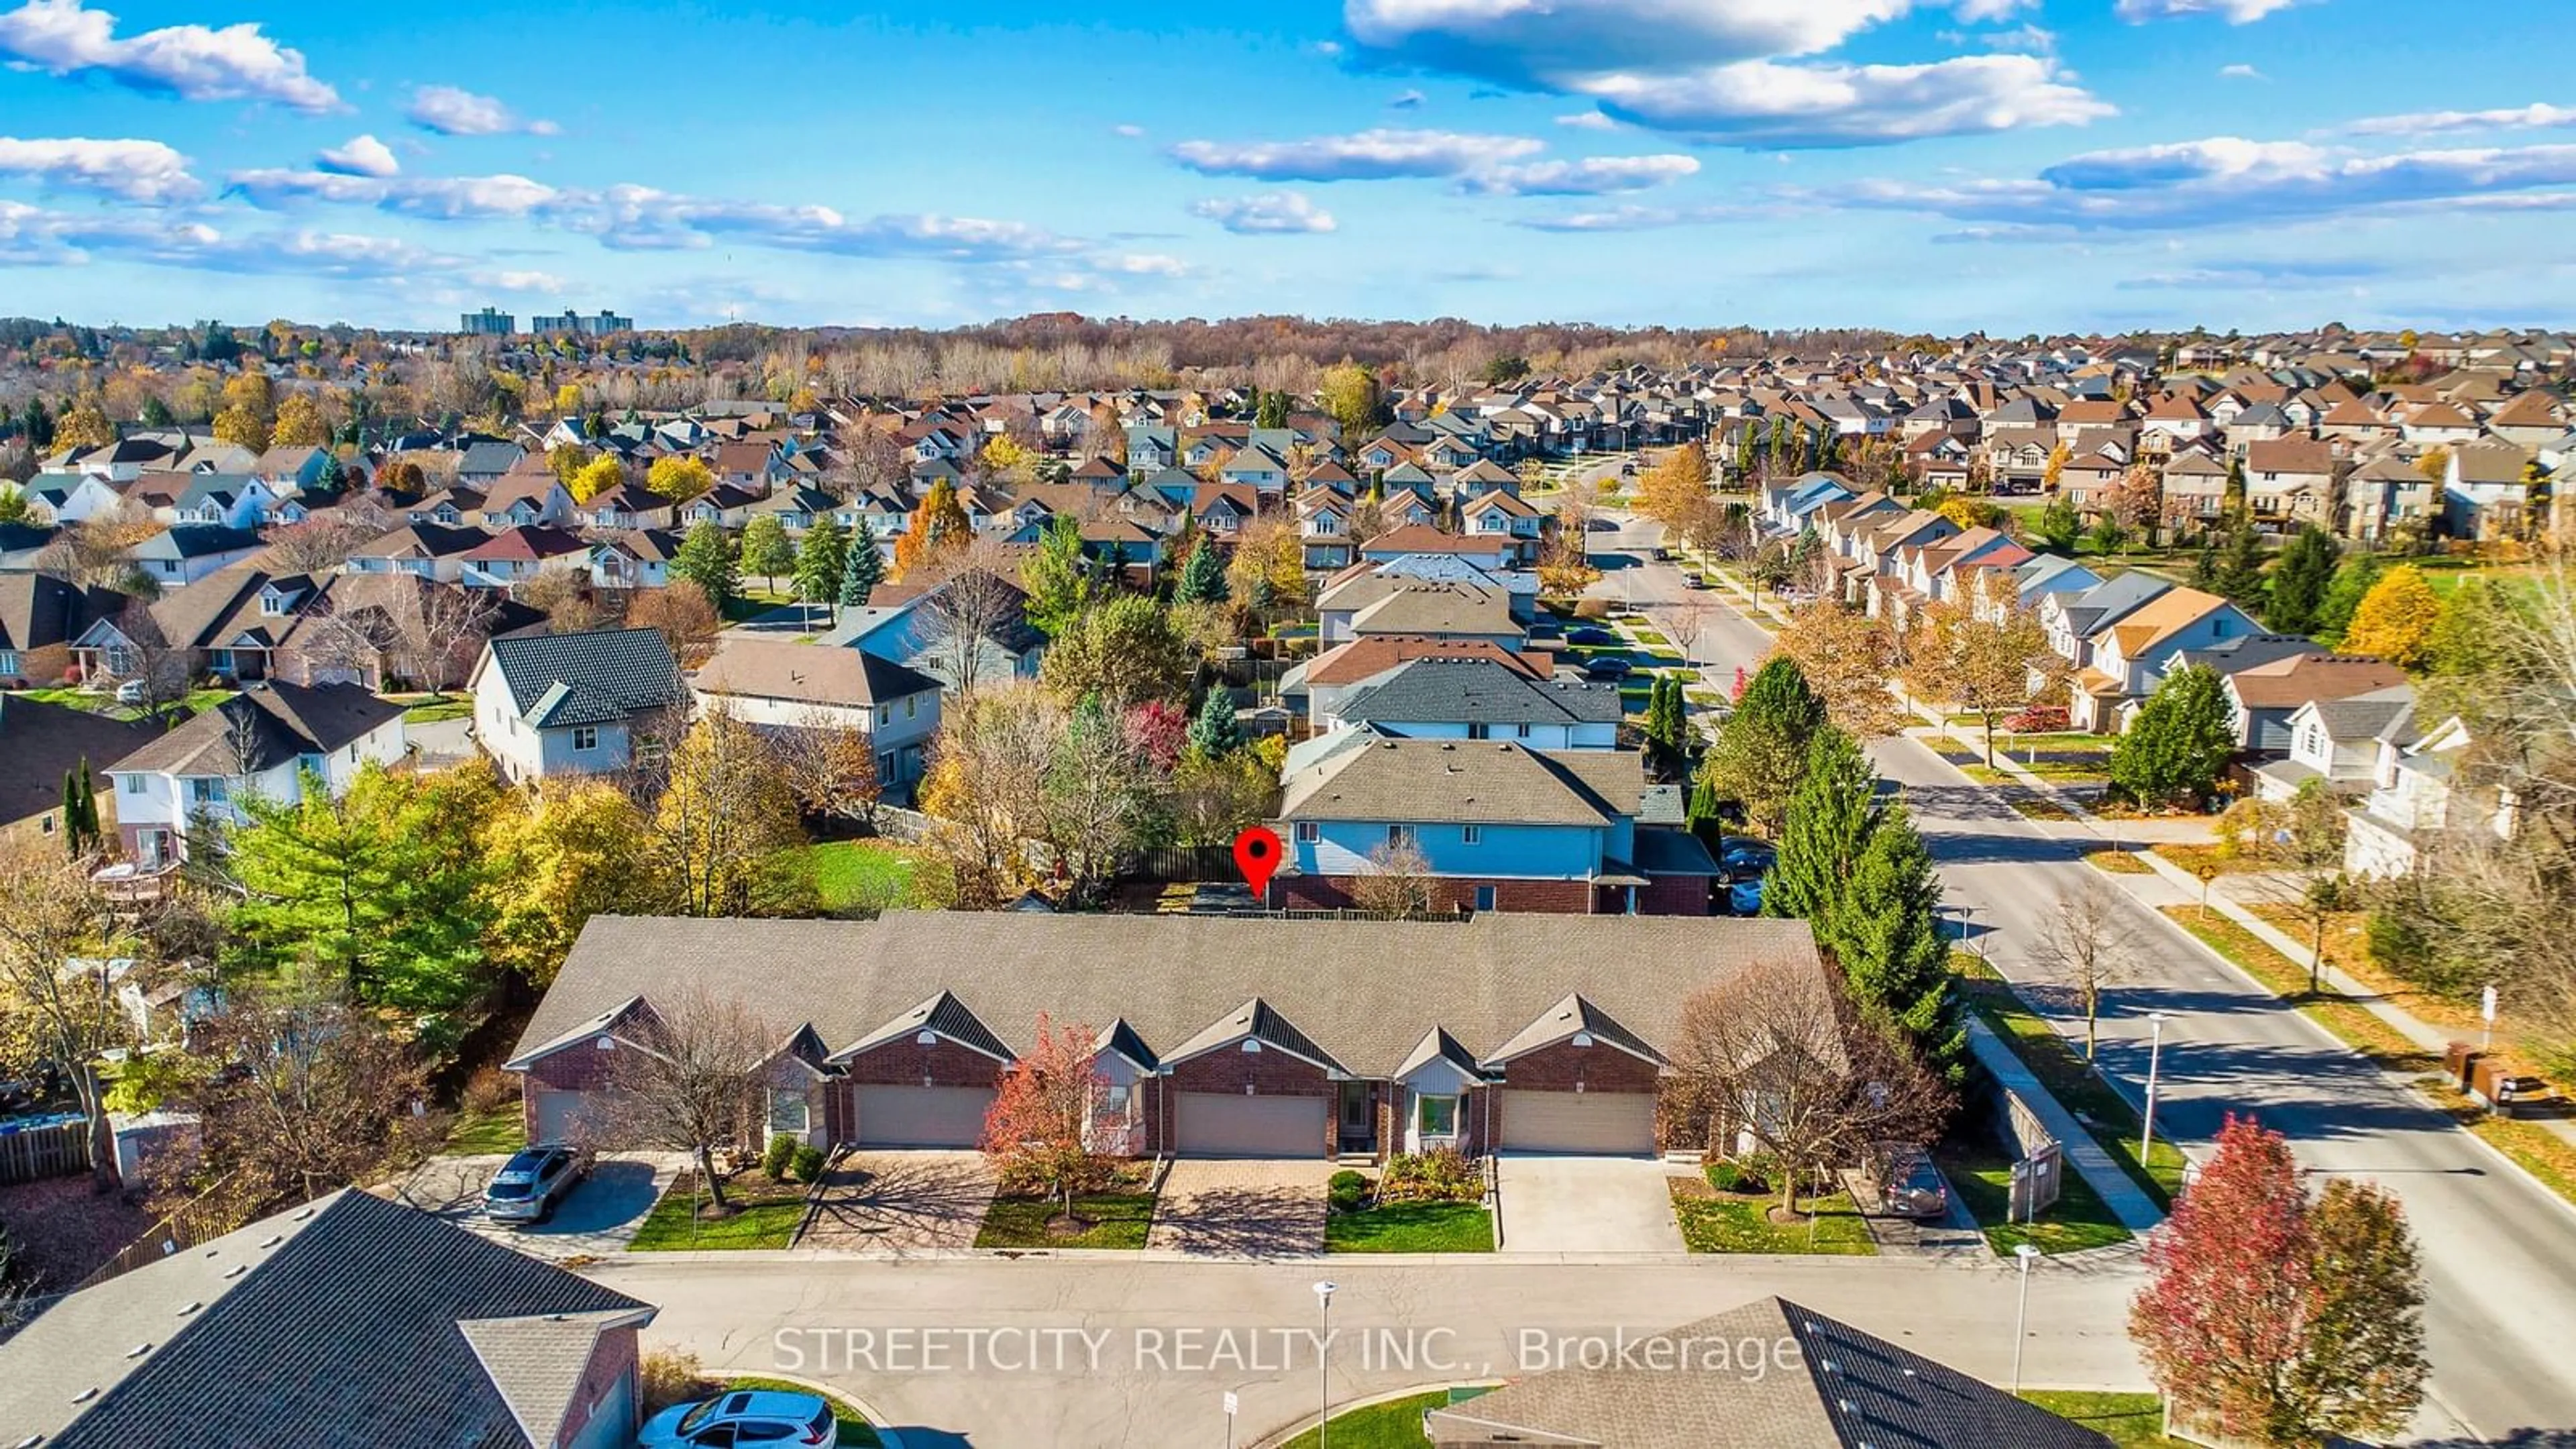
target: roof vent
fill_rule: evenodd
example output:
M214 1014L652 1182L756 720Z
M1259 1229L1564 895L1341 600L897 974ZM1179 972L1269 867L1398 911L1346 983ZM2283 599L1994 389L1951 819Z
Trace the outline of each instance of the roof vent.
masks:
M247 1264L235 1264L222 1275L224 1279L228 1281L239 1276L247 1271Z
M315 1209L314 1205L308 1204L294 1216L294 1220L299 1222L308 1220L314 1215Z
M272 1235L256 1245L260 1248L265 1249L274 1247L283 1241L282 1235Z
M148 1342L137 1344L123 1356L129 1360L139 1358L151 1351L153 1345Z
M193 1300L178 1308L174 1316L185 1317L203 1308L202 1302Z
M71 1398L70 1402L76 1405L85 1404L97 1398L100 1391L95 1385L85 1389Z

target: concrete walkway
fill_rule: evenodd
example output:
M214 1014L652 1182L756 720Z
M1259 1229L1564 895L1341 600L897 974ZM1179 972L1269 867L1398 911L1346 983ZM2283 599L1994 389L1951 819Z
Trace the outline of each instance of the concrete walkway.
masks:
M1970 1046L1979 1063L2001 1084L2021 1094L2062 1147L2065 1162L2075 1168L2125 1227L2141 1235L2161 1222L2164 1216L2149 1196L2122 1170L2091 1134L1981 1020L1971 1016L1968 1022Z

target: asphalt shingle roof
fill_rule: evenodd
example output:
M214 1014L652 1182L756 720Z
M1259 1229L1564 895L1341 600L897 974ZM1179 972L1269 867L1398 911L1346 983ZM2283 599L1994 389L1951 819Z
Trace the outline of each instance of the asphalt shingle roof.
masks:
M683 697L676 663L663 636L651 628L521 636L491 640L490 656L523 719L539 728L613 723L641 711L675 706Z
M308 687L273 681L254 687L196 715L116 763L120 772L244 774L262 772L304 754L330 754L402 715L404 709L353 683Z
M1345 720L1391 722L1465 722L1566 725L1581 723L1618 723L1623 715L1617 686L1560 678L1543 681L1489 658L1430 658L1411 660L1348 695L1335 711Z

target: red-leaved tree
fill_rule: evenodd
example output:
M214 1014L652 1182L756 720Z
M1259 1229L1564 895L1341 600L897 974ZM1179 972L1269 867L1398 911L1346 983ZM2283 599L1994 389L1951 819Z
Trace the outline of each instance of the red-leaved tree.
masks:
M2401 1431L2420 1402L2426 1370L2420 1318L2423 1293L2416 1251L2397 1202L2379 1188L2339 1178L2312 1203L2284 1137L2231 1114L2212 1157L2145 1251L2151 1279L2132 1307L2131 1331L2158 1386L2184 1415L2223 1434L2275 1446L2314 1446L2336 1435L2374 1436Z
M1044 1012L1037 1017L1035 1045L1000 1076L993 1104L988 1108L980 1147L1005 1185L1036 1189L1061 1203L1060 1222L1069 1228L1081 1225L1073 1207L1076 1195L1105 1187L1114 1176L1115 1162L1096 1147L1090 1128L1094 1106L1107 1090L1108 1082L1099 1067L1093 1029L1077 1026L1056 1029Z

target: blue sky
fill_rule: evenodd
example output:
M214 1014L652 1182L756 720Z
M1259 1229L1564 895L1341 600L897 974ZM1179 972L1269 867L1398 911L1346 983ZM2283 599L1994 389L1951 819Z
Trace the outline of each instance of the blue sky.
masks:
M518 313L609 306L654 327L723 321L946 325L1041 309L1139 316L1310 315L2018 331L2173 326L2576 324L2576 94L2564 77L2566 5L2532 0L2437 22L2412 0L1295 0L1267 5L880 5L394 4L0 0L0 312L146 323L217 316L440 327L487 301Z

